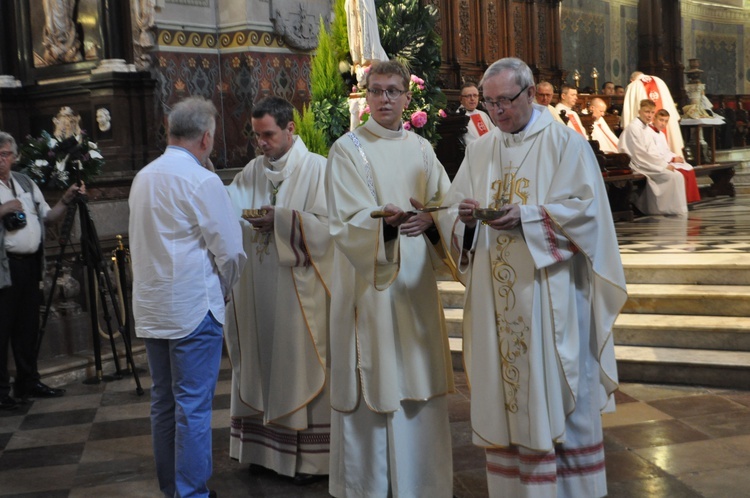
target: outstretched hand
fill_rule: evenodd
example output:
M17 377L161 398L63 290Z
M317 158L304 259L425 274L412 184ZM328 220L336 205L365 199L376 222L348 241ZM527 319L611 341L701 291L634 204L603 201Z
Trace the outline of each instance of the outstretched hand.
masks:
M405 222L401 226L401 233L410 237L418 236L424 233L429 228L434 225L434 221L432 217L429 213L418 213L413 215ZM416 209L420 209L424 208L424 205L415 199L410 197L410 204Z

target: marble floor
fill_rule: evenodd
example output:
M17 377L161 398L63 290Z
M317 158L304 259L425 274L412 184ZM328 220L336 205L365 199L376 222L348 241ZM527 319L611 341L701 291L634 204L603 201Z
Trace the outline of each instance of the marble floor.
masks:
M0 411L0 496L27 497L158 497L150 440L148 376L143 372L140 378L146 391L143 396L136 395L133 377L97 384L73 383L63 398L32 401L13 411ZM668 386L624 383L617 393L618 411L604 416L609 496L618 498L649 497L736 497L750 494L750 391L705 388L698 386ZM683 219L643 217L629 223L616 224L622 253L748 252L750 245L750 197L700 203ZM321 482L302 488L270 473L250 474L247 467L228 458L229 429L230 369L224 360L214 402L213 429L214 474L209 485L222 497L327 497L327 483ZM469 418L469 394L464 373L456 372L457 390L449 399L454 461L454 494L460 498L487 497L483 452L472 445Z

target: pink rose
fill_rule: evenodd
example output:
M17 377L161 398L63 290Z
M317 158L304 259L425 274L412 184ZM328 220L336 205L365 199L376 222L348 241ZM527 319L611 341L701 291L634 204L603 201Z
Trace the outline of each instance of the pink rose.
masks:
M446 112L442 109L440 109L438 113L438 115L442 118L448 117L447 116Z
M411 123L409 121L405 121L404 123L403 121L403 128L408 131L409 130L411 130Z
M414 126L418 128L422 128L426 124L428 119L426 111L415 111L411 116L411 122Z

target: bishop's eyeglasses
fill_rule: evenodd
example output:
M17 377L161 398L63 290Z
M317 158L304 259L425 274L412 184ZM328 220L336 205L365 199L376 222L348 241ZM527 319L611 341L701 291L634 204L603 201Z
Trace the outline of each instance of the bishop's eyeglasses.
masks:
M499 97L496 101L484 99L482 102L486 108L493 108L497 107L502 108L509 108L515 100L523 94L528 88L528 86L524 86L515 96L509 98L507 97Z

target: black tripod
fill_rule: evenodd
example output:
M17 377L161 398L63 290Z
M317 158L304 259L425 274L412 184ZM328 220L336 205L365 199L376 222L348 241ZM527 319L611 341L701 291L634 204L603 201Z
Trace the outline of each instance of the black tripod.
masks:
M41 346L58 278L62 270L62 265L65 249L69 242L76 211L78 211L81 233L80 241L81 249L80 257L82 265L86 267L88 299L95 361L96 376L86 381L88 383L98 383L104 380L120 379L129 371L121 369L116 347L107 300L109 296L120 333L124 343L126 360L136 383L136 394L142 395L143 391L133 359L127 298L126 277L126 261L125 250L120 241L116 256L122 286L124 318L116 304L116 297L109 274L104 263L104 257L93 220L88 209L86 196L78 194L70 204L62 226L60 241L60 251L55 264L55 272L43 315L37 347L37 356ZM103 374L100 342L99 337L99 301L112 350L116 374L110 378L105 378Z

